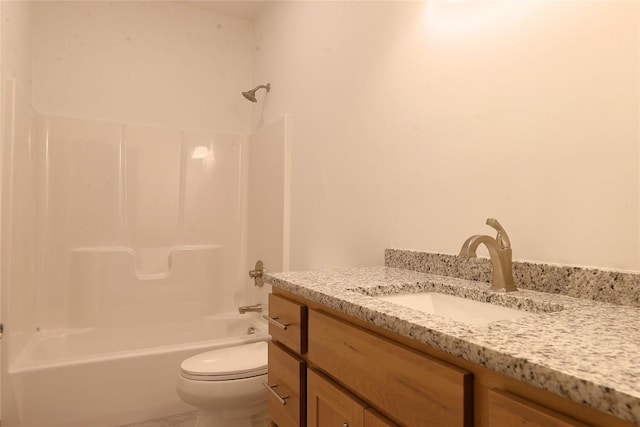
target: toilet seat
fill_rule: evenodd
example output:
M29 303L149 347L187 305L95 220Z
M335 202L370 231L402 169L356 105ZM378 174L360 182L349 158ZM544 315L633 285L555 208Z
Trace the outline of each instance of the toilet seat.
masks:
M184 378L199 381L223 381L249 378L267 374L268 344L263 341L254 343L218 349L193 356L184 360L181 364L181 374Z

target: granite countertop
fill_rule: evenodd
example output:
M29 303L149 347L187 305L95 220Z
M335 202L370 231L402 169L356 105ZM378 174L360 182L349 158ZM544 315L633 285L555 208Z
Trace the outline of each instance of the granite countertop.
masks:
M640 308L611 304L561 295L525 290L509 293L489 291L486 283L389 267L372 267L325 271L277 273L265 273L265 281L271 285L464 359L636 424L640 425ZM535 314L515 320L494 322L482 325L471 325L450 320L377 299L376 295L425 291L437 291L526 310Z

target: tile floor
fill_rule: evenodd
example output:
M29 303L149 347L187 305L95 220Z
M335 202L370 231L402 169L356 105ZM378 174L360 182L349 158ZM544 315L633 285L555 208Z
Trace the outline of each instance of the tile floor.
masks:
M197 412L191 412L189 413L181 414L159 419L145 421L139 423L129 424L125 426L118 426L121 427L193 427L195 424Z

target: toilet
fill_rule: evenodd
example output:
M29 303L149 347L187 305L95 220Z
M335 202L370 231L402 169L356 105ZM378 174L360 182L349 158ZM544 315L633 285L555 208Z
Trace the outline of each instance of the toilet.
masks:
M263 427L267 425L267 392L262 382L267 380L268 343L264 341L218 349L196 355L185 360L181 364L177 387L177 393L184 402L198 408L196 427Z

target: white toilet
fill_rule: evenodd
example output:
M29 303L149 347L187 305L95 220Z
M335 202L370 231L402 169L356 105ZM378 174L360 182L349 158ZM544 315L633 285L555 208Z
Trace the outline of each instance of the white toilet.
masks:
M210 351L188 358L182 362L177 387L177 393L183 401L198 408L196 427L262 427L267 425L267 393L262 383L267 380L268 343L264 341Z

